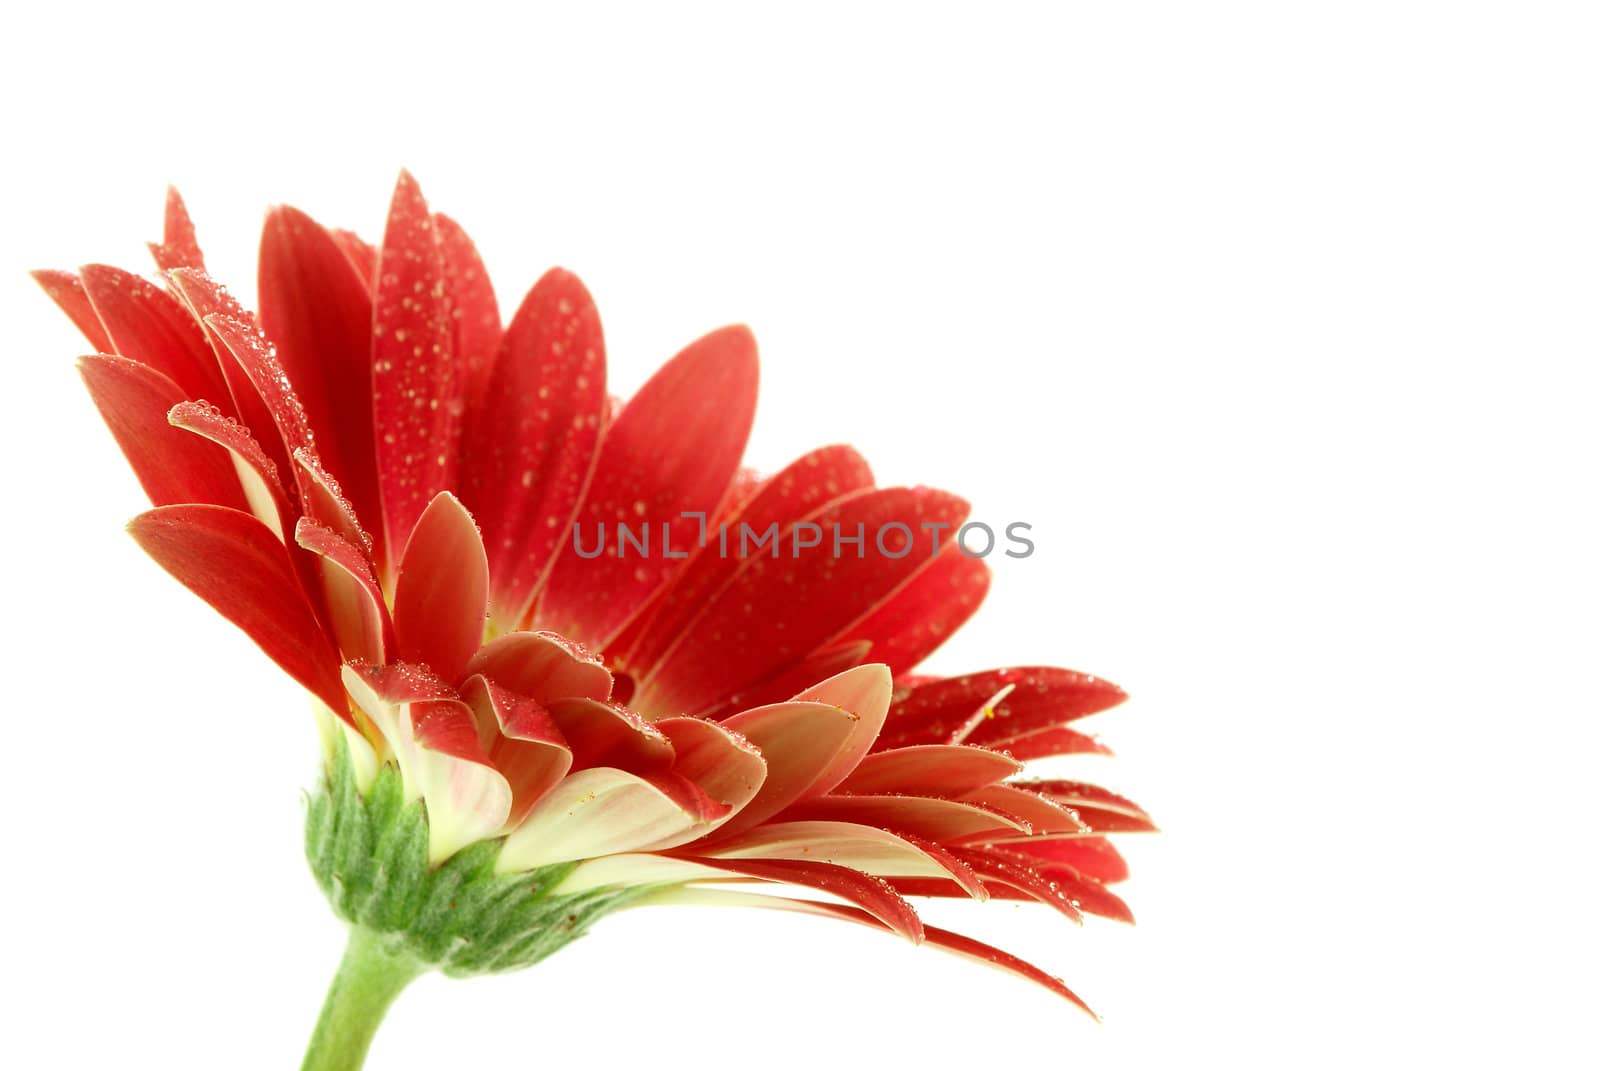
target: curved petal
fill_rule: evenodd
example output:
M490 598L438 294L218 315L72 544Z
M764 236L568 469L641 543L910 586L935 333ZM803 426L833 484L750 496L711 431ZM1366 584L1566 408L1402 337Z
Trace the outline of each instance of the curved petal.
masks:
M808 887L833 894L866 911L893 931L919 944L923 938L924 927L916 912L887 881L848 867L820 861L741 858L736 860L698 860L739 874L764 880Z
M515 632L498 638L480 648L468 663L466 674L481 673L510 690L544 703L560 698L581 697L603 701L611 694L612 678L602 662L586 650L556 634L544 632Z
M418 519L405 548L395 586L394 626L402 660L424 663L446 680L457 680L482 641L487 612L488 564L476 525L459 501L448 492L440 492Z
M564 697L547 700L544 705L573 752L574 767L579 769L602 766L618 768L642 775L665 770L672 765L675 752L670 740L651 724L624 707L586 697Z
M496 868L502 872L515 872L546 865L635 850L650 843L682 833L702 823L698 816L656 785L638 775L611 768L598 767L572 773L538 802L523 823L509 834L499 856Z
M325 602L337 645L346 660L360 660L380 664L388 660L388 653L395 646L391 621L370 562L361 550L333 531L304 516L298 521L295 531L296 544L318 557Z
M244 426L207 403L186 401L173 406L166 415L169 424L207 439L228 451L235 474L250 512L283 540L292 514L275 466Z
M578 534L610 533L610 552L590 560L563 551L556 559L535 612L541 624L603 648L683 564L660 547L641 556L622 552L618 524L654 530L659 544L662 523L678 525L684 512L716 513L736 473L754 415L758 373L754 339L745 327L719 329L690 345L660 369L624 407L604 437L590 486L577 516Z
M519 307L502 341L485 391L469 414L464 433L461 481L463 496L483 524L494 585L495 619L513 627L523 618L555 554L572 534L570 523L594 465L605 406L605 366L603 340L595 304L576 276L556 268L539 280Z
M248 513L213 505L170 505L140 514L127 527L141 547L174 577L245 632L278 665L336 712L348 709L338 673L339 658L304 595L285 546L266 527Z
M833 789L848 776L870 749L883 725L893 689L893 682L887 667L881 664L873 663L852 668L827 679L795 696L793 701L823 703L852 714L856 719L845 741L831 761L807 790L806 795L821 795Z
M185 503L210 503L244 510L247 502L227 452L199 441L168 423L169 410L186 400L181 388L156 370L128 358L96 354L78 360L79 371L95 405L153 505L162 506Z
M241 335L255 338L257 347L266 350L265 343L259 339L253 315L238 302L229 291L200 269L178 268L169 272L166 276L175 296L186 306L194 320L204 328L215 361L221 370L227 396L232 402L231 412L248 428L281 472L289 472L290 452L297 442L286 445L272 410L246 368L219 336L212 323L213 318L239 324Z
M481 675L473 675L462 685L462 698L473 711L481 735L489 729L489 753L494 766L504 774L513 791L513 803L507 821L508 828L520 824L536 803L567 775L573 764L573 754L559 728L546 710L536 701L502 688Z
M833 706L812 702L788 702L746 711L722 721L722 726L742 736L759 750L767 766L766 776L755 797L719 830L719 836L731 835L757 825L805 795L830 768L836 755L845 747L859 719L857 715Z
M399 664L382 667L351 664L343 668L343 682L353 699L383 734L399 766L407 799L422 799L427 807L430 863L436 864L467 845L495 835L503 828L512 805L512 789L504 776L493 767L482 747L471 710L423 668Z
M756 746L737 733L719 724L695 718L679 717L663 719L653 724L672 744L674 751L673 771L697 784L712 798L736 813L744 808L758 793L767 776L767 763Z

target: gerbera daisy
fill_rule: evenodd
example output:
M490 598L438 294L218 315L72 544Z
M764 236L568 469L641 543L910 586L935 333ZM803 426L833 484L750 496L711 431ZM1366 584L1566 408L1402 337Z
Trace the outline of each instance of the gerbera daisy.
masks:
M739 466L757 402L756 344L744 327L722 328L690 344L625 402L609 395L599 315L579 279L556 268L535 284L506 325L473 242L402 173L379 247L284 206L269 212L260 250L257 314L209 277L181 198L169 193L156 284L106 265L36 275L96 351L79 362L89 392L155 507L130 522L133 537L164 568L238 626L313 696L326 741L327 775L308 812L307 851L315 875L353 934L305 1066L356 1066L388 1002L416 973L501 971L538 961L622 905L721 902L783 908L866 923L1004 967L1079 1002L1060 981L1007 953L922 923L904 895L1035 899L1076 920L1082 911L1132 921L1110 886L1127 871L1105 834L1152 828L1141 808L1091 784L1023 778L1025 760L1105 749L1071 724L1125 698L1113 684L1062 668L1016 667L935 680L912 670L974 612L989 586L988 568L957 539L968 504L938 489L875 486L865 459L848 446L823 446L764 479Z

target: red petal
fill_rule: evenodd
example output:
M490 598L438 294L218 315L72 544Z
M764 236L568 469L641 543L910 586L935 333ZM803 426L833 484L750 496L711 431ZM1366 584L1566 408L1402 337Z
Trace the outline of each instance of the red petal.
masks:
M964 802L974 803L1027 821L1033 834L1084 834L1090 831L1073 811L1044 795L1011 783L990 785L967 793L961 797Z
M186 399L179 387L156 370L124 357L98 355L80 358L79 370L96 406L151 502L158 506L198 502L244 509L248 507L228 453L168 424L167 413Z
M380 517L374 449L371 358L372 302L367 286L326 229L297 209L279 206L268 213L262 236L258 269L260 323L303 405L308 425L317 432L316 448L319 458L348 495L357 514L375 523Z
M1052 727L1113 707L1124 700L1127 694L1115 685L1093 676L1055 667L1016 667L982 672L921 684L893 704L879 748L946 742L968 726L971 717L1008 685L1014 686L990 716L973 728L963 742L988 745L1029 732Z
M790 808L784 815L786 820L818 820L851 822L904 832L941 843L988 836L994 838L1031 832L1026 822L974 803L901 795L873 795L869 796L830 796L806 800Z
M883 724L893 688L892 678L884 665L873 663L846 670L794 696L792 701L822 703L854 715L856 719L848 736L826 768L819 774L807 790L807 795L821 795L833 789L848 776L868 753Z
M830 677L861 664L867 655L869 644L860 642L817 652L756 683L747 686L729 694L704 712L704 716L719 719L739 710L784 701L813 682Z
M931 489L891 488L860 493L824 509L813 521L821 530L821 544L792 555L792 539L779 557L753 556L685 629L677 646L668 652L656 676L642 687L640 704L655 709L700 710L719 698L825 646L878 606L930 559L934 533L921 525L958 525L968 512L967 504L955 496ZM893 553L901 551L901 533L888 525L906 525L916 544L899 559L879 549L877 534L885 532L884 548ZM860 548L833 538L852 539L864 534Z
M1006 849L1029 856L1037 868L1046 871L1052 863L1067 866L1086 876L1108 884L1126 880L1129 874L1128 865L1109 840L1099 837L1052 837L1048 838L1031 838L1006 844Z
M954 797L1016 775L1022 771L1022 764L1003 754L971 746L927 745L879 752L867 756L839 786L838 791L847 794L897 793Z
M847 867L817 861L694 858L695 862L755 878L813 888L833 894L865 910L890 929L916 942L922 942L925 928L915 911L887 881Z
M673 771L699 785L709 797L734 812L741 810L756 796L767 775L767 764L756 747L739 735L715 723L694 718L664 718L654 725L672 744L674 751Z
M1112 751L1092 736L1069 728L1059 727L1046 729L993 741L988 746L1004 751L1020 761L1070 754L1092 754L1111 755Z
M469 662L466 672L483 674L506 688L543 703L566 697L583 697L603 701L610 695L612 679L602 662L581 647L555 634L540 632L516 632L498 638L483 646Z
M182 198L176 189L169 185L166 196L162 243L150 243L150 250L160 270L167 271L178 268L204 269L203 256L197 241L195 231Z
M308 518L300 518L295 530L297 545L319 556L325 599L336 642L346 660L362 660L380 664L387 661L389 651L394 648L392 624L369 560L360 549L333 531Z
M764 532L773 522L784 528L840 497L872 486L872 474L865 460L851 446L833 445L809 452L768 480L726 522L735 533L741 524L748 524L754 532ZM637 641L619 658L637 677L649 676L661 657L708 601L737 571L741 563L737 555L722 555L713 529L708 528L706 545L694 554L641 624ZM688 522L696 544L700 533L693 521ZM779 698L792 693L793 688L779 694Z
M335 532L370 557L375 557L374 541L362 527L350 502L344 495L342 487L323 467L317 454L302 446L294 451L293 464L303 512L307 516Z
M870 641L870 659L887 664L897 677L910 671L949 638L978 609L990 586L990 572L983 560L965 555L953 541L943 549L938 557L862 622L853 627L840 642Z
M499 687L481 675L474 675L463 684L462 698L473 710L481 734L487 726L492 732L489 748L492 763L507 779L513 791L513 803L507 825L517 826L533 808L572 768L573 755L559 729L547 711L536 701Z
M1026 854L1011 850L1009 845L1006 849L992 848L980 849L981 853L993 858L1006 860L1036 874L1050 884L1052 896L1063 896L1075 908L1088 913L1132 924L1135 920L1130 908L1121 898L1107 890L1102 882L1086 876L1070 866L1062 864L1044 864ZM973 849L955 849L962 855L971 856Z
M461 394L470 404L483 390L499 346L502 330L498 306L490 279L474 243L457 222L445 215L436 213L434 219L442 260L453 335L453 347L463 384Z
M393 196L379 262L372 337L372 383L377 465L385 547L399 547L435 494L452 485L462 401L454 356L442 261L431 214L414 178L402 171Z
M1148 814L1135 803L1098 786L1080 782L1060 780L1038 780L1015 783L1017 788L1040 793L1061 805L1073 809L1095 832L1156 832L1156 827Z
M30 273L46 294L72 321L97 353L114 353L114 348L78 277L70 272L55 270L36 270Z
M1082 922L1082 915L1068 888L1046 876L1023 861L988 851L956 848L952 852L970 864L985 882L992 885L996 883L1011 887L1042 903L1052 907L1076 922Z
M275 466L244 426L207 403L185 401L173 406L166 416L172 426L198 435L228 450L232 457L234 470L251 513L284 539L291 516L289 504Z
M745 711L722 722L724 728L740 734L759 750L767 766L767 775L756 797L722 827L721 834L729 836L757 825L805 795L830 766L849 738L859 718L845 710L815 702L789 702Z
M243 630L277 664L337 713L346 710L337 652L316 621L284 545L257 519L240 511L212 505L172 505L145 512L129 523L129 530L141 547L173 576Z
M246 426L281 472L289 473L291 443L286 447L272 412L245 368L219 336L213 319L236 323L264 348L255 332L253 316L222 286L198 269L181 268L169 273L168 280L178 298L185 304L196 321L206 326L215 360L220 367L238 419Z
M746 328L734 327L721 329L693 343L661 368L625 406L605 435L590 486L578 515L579 531L592 541L605 526L610 552L588 561L571 551L558 555L536 612L539 620L560 632L603 648L682 564L659 546L663 522L687 536L690 524L679 516L684 512L715 514L735 474L753 421L758 376L755 341ZM641 556L621 553L617 525L624 523L635 529L642 523L653 537L652 551ZM687 544L681 538L672 542L679 551Z
M574 768L581 769L600 766L613 767L642 775L667 769L672 763L675 750L667 737L635 713L619 706L584 697L564 697L547 700L544 705L573 752Z
M359 278L370 293L375 288L378 257L377 249L352 231L340 229L330 229L330 235L357 272Z
M605 401L605 362L599 319L592 300L577 277L557 269L546 274L530 291L506 332L485 393L470 413L465 430L462 469L463 496L483 524L493 580L495 618L512 627L522 620L553 555L571 536L570 522L594 464Z
M394 592L394 627L402 659L427 665L446 681L458 680L468 661L482 644L487 608L488 567L479 533L470 515L453 495L441 491L418 519L405 548Z
M180 387L188 398L225 406L231 401L228 389L204 334L182 305L167 292L137 276L105 265L88 265L80 271L83 286L117 353L143 363L163 373Z

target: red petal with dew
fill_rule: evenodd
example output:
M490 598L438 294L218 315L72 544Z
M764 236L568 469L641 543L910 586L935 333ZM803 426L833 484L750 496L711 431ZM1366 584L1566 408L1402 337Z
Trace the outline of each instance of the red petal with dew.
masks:
M604 437L591 483L575 522L591 541L603 525L610 536L607 553L588 561L568 547L556 559L536 611L539 622L603 648L683 564L652 543L653 553L623 555L615 526L645 524L659 541L663 522L682 530L681 512L716 513L737 470L753 420L758 377L755 341L747 329L733 326L702 337L667 363L628 401Z
M462 401L445 289L443 262L431 213L414 178L402 171L395 190L379 258L372 336L372 389L377 466L385 547L399 546L436 493L453 484Z
M1027 732L1054 727L1113 707L1126 699L1126 693L1112 683L1090 675L1055 667L1017 667L992 670L920 684L893 704L878 748L950 742L952 735L968 730L964 742L987 745ZM973 727L968 726L974 715L1010 685L1011 689L989 716Z
M744 737L759 750L767 765L767 776L756 796L721 828L718 835L730 835L751 828L803 797L830 768L834 759L849 740L859 717L839 708L815 702L790 702L748 710L720 722L723 727Z
M297 522L295 537L297 544L318 557L325 601L336 643L346 661L361 660L379 664L387 661L390 651L396 649L390 617L369 560L359 548L332 530L304 517Z
M442 261L455 356L462 382L461 396L470 404L483 390L499 346L502 330L498 306L490 278L475 245L460 224L446 215L435 213L434 222Z
M872 487L872 473L865 459L849 445L832 445L807 453L762 484L726 522L735 533L743 523L760 532L775 523L784 528L841 496ZM739 570L740 558L722 553L713 517L708 520L704 546L700 546L702 533L692 520L681 521L691 539L679 539L675 543L693 543L698 549L639 626L639 637L621 659L636 676L648 676L662 656L709 600Z
M612 679L602 662L580 646L556 634L545 632L515 632L498 638L480 648L466 667L466 673L482 673L505 687L543 703L566 697L582 697L603 701L610 695Z
M573 754L559 728L541 704L496 685L481 675L473 675L462 685L462 698L473 710L480 733L490 735L489 751L492 764L505 775L513 790L513 802L508 824L514 826L520 823L532 809L573 767Z
M753 556L687 627L676 647L668 651L656 675L644 686L642 704L655 708L701 710L723 694L754 682L827 645L878 606L931 559L932 535L922 524L959 524L969 511L966 503L953 495L932 489L892 488L858 493L816 514L812 522L820 529L820 545L792 554L793 540L778 557ZM915 543L898 558L900 532L891 525L905 525ZM865 536L860 548L839 540ZM880 549L877 534L890 532Z
M544 705L573 752L575 769L608 765L642 775L667 769L673 763L674 749L669 739L643 718L623 707L589 698L565 697L546 700Z
M356 513L373 525L380 520L373 428L371 341L373 310L368 287L325 228L297 209L280 205L269 212L263 229L258 264L259 320L304 408L307 424L317 432L316 453L352 501Z
M208 403L184 401L173 406L167 415L168 423L212 442L228 451L232 458L234 470L250 512L283 539L292 520L291 509L275 466L245 427Z
M461 480L463 496L483 525L494 585L495 618L513 626L522 619L554 555L571 536L571 520L595 461L605 400L605 360L599 320L592 300L577 277L557 269L546 274L529 292L504 335L486 390L470 413L464 432Z
M163 237L161 243L150 243L149 248L158 267L163 272L178 268L204 269L203 255L197 241L195 229L183 200L176 188L169 186L166 195L164 214Z

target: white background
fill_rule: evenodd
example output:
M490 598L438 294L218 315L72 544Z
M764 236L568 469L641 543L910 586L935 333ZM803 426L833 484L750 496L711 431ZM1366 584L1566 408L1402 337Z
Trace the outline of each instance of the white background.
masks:
M144 268L168 180L185 191L213 269L249 294L261 211L280 200L375 237L399 166L478 238L507 311L547 265L576 269L598 296L616 385L629 390L683 343L726 321L750 322L763 346L763 401L750 457L768 470L826 440L858 443L886 482L931 482L970 495L981 518L1034 523L1038 554L999 562L986 610L932 664L943 672L1042 660L1104 673L1135 697L1091 726L1121 753L1087 771L1149 805L1166 832L1128 846L1139 927L1071 926L1040 907L945 905L928 916L1016 949L1063 975L1107 1017L1102 1027L1021 982L854 927L759 913L681 909L626 913L532 972L466 983L425 978L403 996L373 1049L371 1068L631 1066L1081 1066L1594 1066L1596 662L1595 370L1600 276L1597 32L1581 4L1144 4L626 8L305 8L75 4L5 14L3 232L6 733L3 794L6 1066L295 1067L342 940L300 858L301 799L318 757L304 698L245 641L141 556L119 528L144 503L71 370L83 343L21 272L99 260Z

